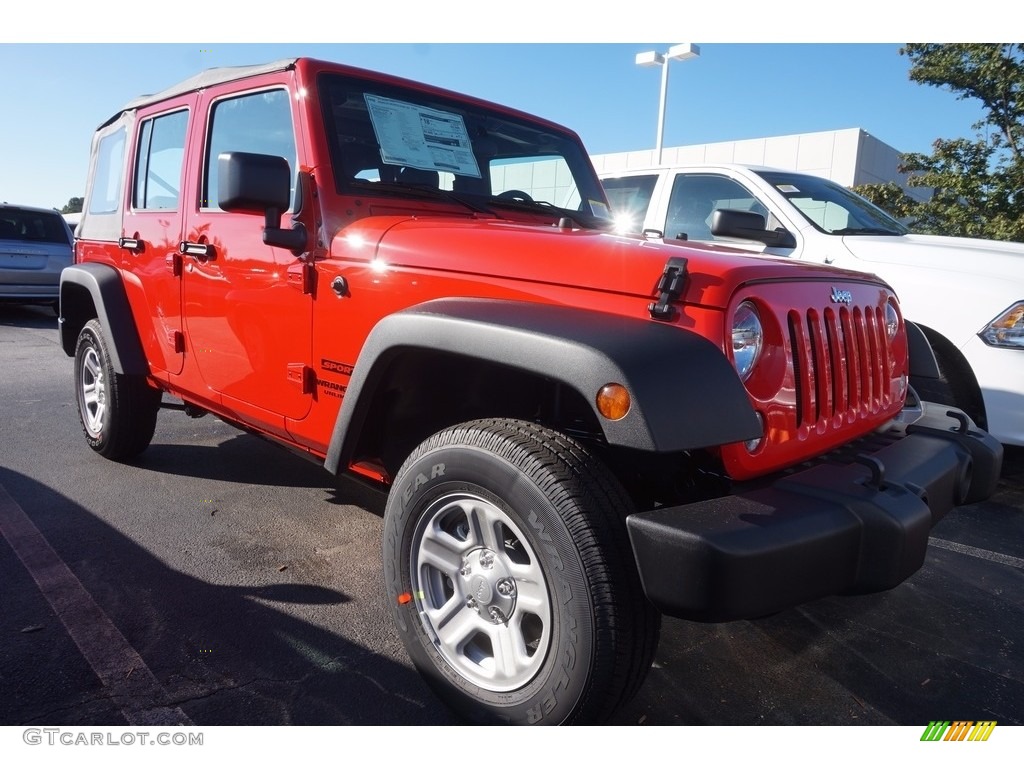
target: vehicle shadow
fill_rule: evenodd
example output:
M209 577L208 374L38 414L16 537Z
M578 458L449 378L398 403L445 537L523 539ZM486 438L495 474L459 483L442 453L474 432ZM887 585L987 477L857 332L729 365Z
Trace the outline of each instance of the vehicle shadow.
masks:
M165 474L193 478L203 478L231 483L258 484L286 487L321 489L325 492L324 501L336 505L356 505L382 518L386 501L386 491L347 475L335 476L328 472L318 459L301 457L265 439L235 430L227 424L219 424L217 430L230 430L230 434L215 446L160 442L160 432L149 448L132 462L133 466ZM161 414L161 419L168 419L169 414Z
M150 446L130 463L133 466L164 474L248 484L261 484L282 487L321 488L328 489L333 485L334 477L317 462L300 457L262 438L238 431L226 424L211 425L210 417L203 417L204 427L201 438L207 440L219 440L214 446L194 443L164 442L159 430ZM164 420L178 416L175 412L161 412L159 419Z
M417 673L405 665L299 617L339 608L353 598L328 586L294 582L288 571L272 573L263 584L216 584L171 567L88 510L28 476L0 467L0 482L152 672L165 694L159 705L179 707L197 725L316 724L447 724L457 722L429 691ZM75 646L17 555L0 536L0 576L3 580L3 645L0 649L0 725L124 725L125 719Z
M0 302L0 326L46 329L53 330L58 327L58 320L52 309L45 305L16 304L4 302Z

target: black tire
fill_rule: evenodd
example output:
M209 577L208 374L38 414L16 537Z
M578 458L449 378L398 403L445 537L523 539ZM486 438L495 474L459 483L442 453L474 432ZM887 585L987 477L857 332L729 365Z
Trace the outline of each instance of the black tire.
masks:
M107 458L115 460L128 460L138 455L149 445L154 433L161 397L160 391L150 387L143 377L117 374L114 370L99 320L91 319L82 329L77 339L75 355L75 389L80 419L87 442L92 449Z
M939 369L940 379L935 379L916 376L911 377L911 384L921 400L955 407L962 410L982 429L988 429L987 416L983 398L979 387L969 364L959 351L944 337L923 327L926 336L933 349Z
M383 557L388 596L398 631L415 666L439 696L466 720L485 723L601 723L636 693L651 665L657 645L661 617L643 594L623 518L632 505L624 490L599 461L568 437L531 423L490 418L449 428L421 443L398 472L385 511Z

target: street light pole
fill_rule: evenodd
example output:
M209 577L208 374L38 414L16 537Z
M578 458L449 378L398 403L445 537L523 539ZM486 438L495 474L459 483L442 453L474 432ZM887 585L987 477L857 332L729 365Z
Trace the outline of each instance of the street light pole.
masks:
M684 60L695 58L700 55L699 45L686 43L673 46L664 54L653 51L649 51L637 54L635 58L635 63L640 66L651 66L660 65L662 69L656 142L656 163L660 165L662 161L663 140L667 99L669 61L673 59Z

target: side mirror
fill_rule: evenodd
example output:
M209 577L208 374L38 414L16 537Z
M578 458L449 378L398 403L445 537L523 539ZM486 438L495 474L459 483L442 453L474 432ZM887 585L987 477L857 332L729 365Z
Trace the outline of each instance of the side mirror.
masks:
M220 208L232 212L262 214L266 217L262 241L267 245L286 248L299 255L306 250L308 237L305 227L298 221L289 229L281 229L281 217L290 205L291 189L291 176L288 163L284 157L244 152L229 152L218 155L218 197ZM301 207L301 201L297 201L297 207Z
M753 240L771 246L786 248L795 248L797 244L794 235L782 227L772 231L766 230L766 218L758 213L728 209L718 209L713 212L711 230L713 235L741 239Z

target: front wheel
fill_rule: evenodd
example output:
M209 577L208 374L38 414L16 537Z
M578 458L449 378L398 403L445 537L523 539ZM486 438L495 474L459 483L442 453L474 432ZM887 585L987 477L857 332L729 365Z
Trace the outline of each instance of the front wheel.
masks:
M926 328L922 328L933 350L939 370L940 378L934 379L911 375L910 382L921 400L957 407L965 412L982 429L988 430L988 421L983 397L970 365L956 347L944 337Z
M580 445L556 432L525 422L497 419L469 423L442 431L418 447L397 475L385 512L384 563L389 599L399 632L412 660L437 694L462 716L476 722L541 723L602 722L637 692L654 657L660 618L643 593L633 560L622 513L630 509L630 499L606 469Z
M160 405L161 393L148 385L143 377L115 373L102 328L98 320L94 319L85 324L78 337L75 354L75 385L79 414L87 442L93 450L107 458L118 460L130 459L142 452L149 444L154 434L157 415Z

